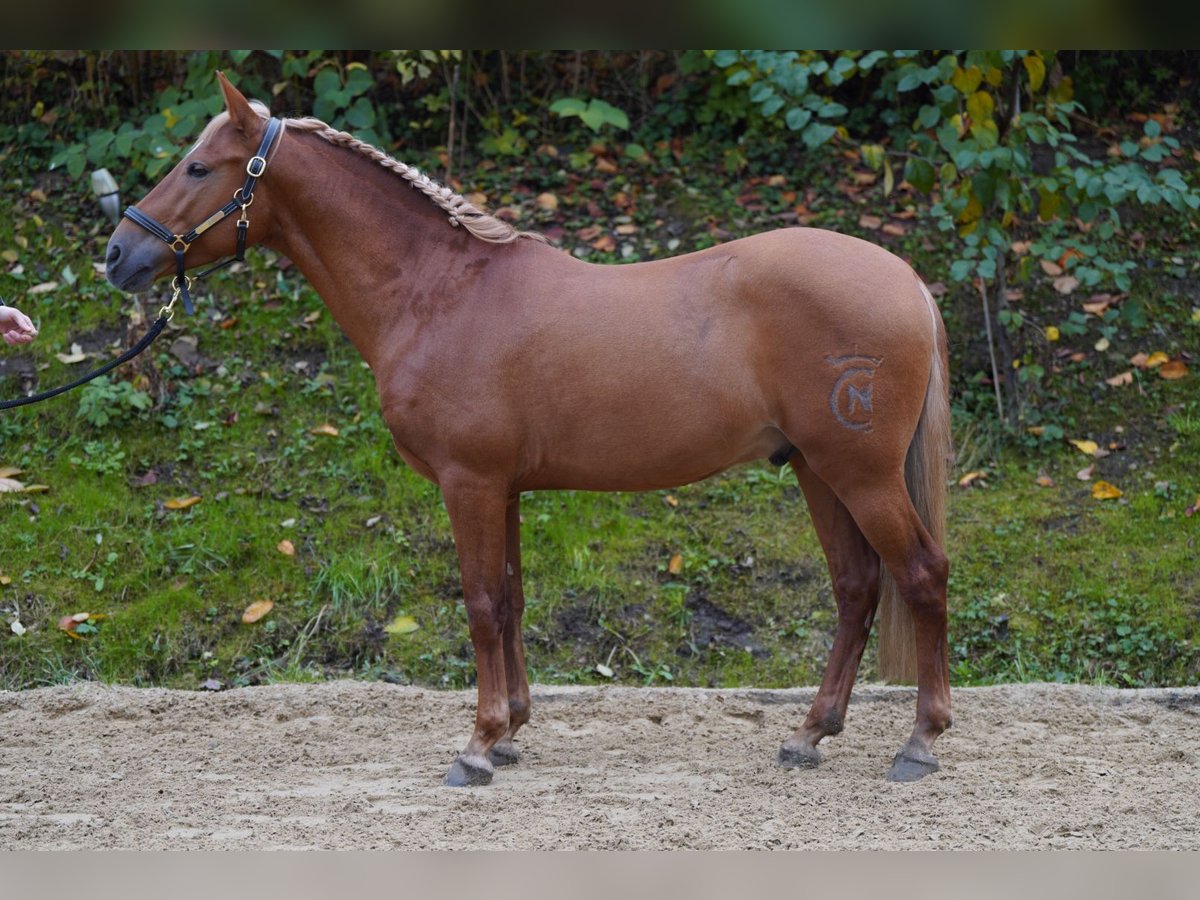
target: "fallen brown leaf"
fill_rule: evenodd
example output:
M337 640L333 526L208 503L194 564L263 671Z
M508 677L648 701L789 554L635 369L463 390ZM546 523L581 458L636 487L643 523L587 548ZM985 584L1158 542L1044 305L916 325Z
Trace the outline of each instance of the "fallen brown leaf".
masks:
M672 575L680 575L683 569L683 560L682 555L677 553L670 558L668 565L668 572Z
M61 363L70 365L82 362L86 359L86 355L79 344L73 343L70 347L69 353L56 353L55 356Z
M174 498L167 500L164 504L165 508L175 510L183 510L195 505L201 501L201 496L197 495L193 495L185 498Z
M1115 387L1131 384L1133 380L1132 370L1128 370L1105 380L1108 385Z
M1159 369L1159 373L1160 377L1166 380L1179 380L1187 376L1189 370L1186 365L1182 360L1172 360L1163 364Z
M1057 292L1064 295L1072 293L1079 285L1078 279L1070 275L1063 275L1053 279L1053 286Z
M246 624L252 624L261 619L273 609L274 603L270 600L261 600L250 604L244 611L242 615L242 622Z

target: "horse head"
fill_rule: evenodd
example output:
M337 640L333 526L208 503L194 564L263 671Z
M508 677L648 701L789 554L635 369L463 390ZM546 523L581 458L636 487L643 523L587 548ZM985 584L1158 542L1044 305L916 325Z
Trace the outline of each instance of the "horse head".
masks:
M269 116L264 105L249 102L219 71L217 75L227 109L212 119L183 159L134 207L129 208L108 242L106 261L107 278L113 286L130 293L146 290L158 279L213 260L260 241L269 233L272 221L269 198L252 188L264 171L271 152L278 142L274 128L268 133ZM233 220L235 213L249 224L242 226ZM239 239L238 228L245 228L245 236ZM248 208L253 203L253 217Z

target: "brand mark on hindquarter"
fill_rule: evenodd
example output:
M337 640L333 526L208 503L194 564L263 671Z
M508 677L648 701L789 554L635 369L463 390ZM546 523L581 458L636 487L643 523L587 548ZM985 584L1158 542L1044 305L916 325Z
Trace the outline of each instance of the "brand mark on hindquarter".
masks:
M873 378L877 369L883 362L882 358L861 355L827 356L824 360L838 372L829 395L829 403L832 414L840 425L851 430L867 432L872 431L872 419L874 411L873 388Z

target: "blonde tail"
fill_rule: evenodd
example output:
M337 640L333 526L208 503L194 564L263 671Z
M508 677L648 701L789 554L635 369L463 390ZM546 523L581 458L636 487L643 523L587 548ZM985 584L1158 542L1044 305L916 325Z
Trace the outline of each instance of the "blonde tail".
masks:
M946 334L932 297L923 283L918 282L933 315L936 342L924 404L916 431L907 453L905 468L906 485L916 511L934 541L944 549L945 528L946 482L952 451L949 408ZM878 673L881 679L893 682L914 683L917 675L914 627L910 611L899 593L896 582L884 567L880 578Z

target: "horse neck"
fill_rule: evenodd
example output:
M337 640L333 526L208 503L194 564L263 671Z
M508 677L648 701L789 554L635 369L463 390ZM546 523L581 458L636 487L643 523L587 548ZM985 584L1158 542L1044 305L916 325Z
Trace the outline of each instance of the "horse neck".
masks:
M392 172L353 150L335 146L312 134L289 132L272 163L272 177L280 189L272 194L273 229L263 244L288 256L322 297L330 312L373 369L383 347L393 347L411 335L432 304L448 315L463 298L442 292L441 286L495 247L450 226L446 213Z

